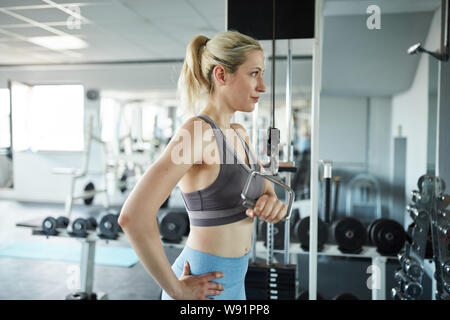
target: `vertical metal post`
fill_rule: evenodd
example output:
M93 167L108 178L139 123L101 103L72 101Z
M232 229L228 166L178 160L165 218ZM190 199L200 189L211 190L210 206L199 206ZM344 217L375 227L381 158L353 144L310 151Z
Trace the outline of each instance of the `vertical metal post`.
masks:
M311 174L310 178L311 192L310 234L309 265L309 300L317 300L317 239L318 217L318 172L319 138L319 121L321 81L322 41L322 14L323 0L315 0L315 35L313 49L313 61L312 84L312 124L311 128L312 132L311 141Z
M80 291L88 294L89 295L93 293L94 270L95 254L95 246L96 242L95 241L85 239L81 241L82 248L81 249L80 272Z
M291 154L291 138L292 116L292 101L291 96L292 74L292 60L291 45L291 41L292 40L288 39L287 69L286 86L286 137L287 135L286 142L287 146L286 151L287 152L286 159L288 162L292 161ZM285 255L284 257L285 261L284 262L286 265L289 264L290 257L289 253L290 235L290 220L285 220L284 246ZM291 186L291 174L287 172L285 180L285 184L289 187ZM285 199L288 199L290 193L286 191L285 194Z
M372 257L372 264L374 267L372 278L372 300L386 300L386 264L387 258L380 256L378 257Z

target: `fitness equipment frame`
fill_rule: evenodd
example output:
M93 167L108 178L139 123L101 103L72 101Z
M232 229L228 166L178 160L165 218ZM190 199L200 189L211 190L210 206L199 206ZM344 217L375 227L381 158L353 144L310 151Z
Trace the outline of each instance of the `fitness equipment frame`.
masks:
M88 122L87 131L85 139L85 147L83 153L83 160L81 169L71 168L55 168L52 173L59 174L71 175L71 180L69 192L65 202L65 216L70 218L73 200L93 198L96 194L100 193L104 194L104 207L109 209L109 200L107 186L107 178L106 174L108 170L106 160L104 166L104 170L102 174L104 182L104 189L85 191L79 194L75 194L75 183L80 179L87 175L90 156L90 152L92 141L95 141L101 144L105 155L107 154L107 147L105 142L93 134L93 116L90 116Z

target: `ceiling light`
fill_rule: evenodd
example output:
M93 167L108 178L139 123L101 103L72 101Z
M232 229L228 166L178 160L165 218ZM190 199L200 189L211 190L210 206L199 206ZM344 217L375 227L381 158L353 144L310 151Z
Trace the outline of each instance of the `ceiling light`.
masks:
M44 37L34 37L28 38L29 41L35 44L54 50L60 50L81 49L86 47L89 45L85 41L73 36L48 36Z

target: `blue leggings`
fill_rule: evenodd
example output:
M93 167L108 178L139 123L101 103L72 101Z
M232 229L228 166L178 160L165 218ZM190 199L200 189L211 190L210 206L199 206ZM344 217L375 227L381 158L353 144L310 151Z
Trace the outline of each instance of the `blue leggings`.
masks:
M217 278L211 281L221 283L224 287L222 293L217 296L206 296L217 300L246 300L245 289L245 278L248 267L249 253L241 257L235 258L222 257L202 252L185 246L181 253L172 265L172 269L178 278L180 278L183 272L185 260L189 262L190 268L190 273L197 276L212 272L222 272L225 276L222 278ZM164 291L162 291L162 300L174 300Z

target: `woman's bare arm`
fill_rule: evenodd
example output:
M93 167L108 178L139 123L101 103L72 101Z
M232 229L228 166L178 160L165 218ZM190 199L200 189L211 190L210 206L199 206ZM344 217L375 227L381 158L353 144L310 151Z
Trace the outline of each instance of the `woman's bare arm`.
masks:
M141 262L158 284L164 290L173 298L185 298L181 284L172 270L162 246L156 215L161 206L184 175L198 159L202 159L202 148L194 148L194 144L202 142L202 137L194 137L194 119L190 119L181 127L165 149L162 155L145 173L136 185L125 202L120 213L119 222Z

